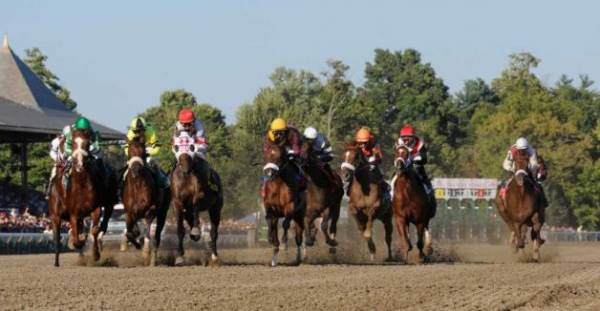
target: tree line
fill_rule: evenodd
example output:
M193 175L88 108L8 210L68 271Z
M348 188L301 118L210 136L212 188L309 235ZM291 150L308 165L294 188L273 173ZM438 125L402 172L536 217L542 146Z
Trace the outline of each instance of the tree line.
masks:
M192 92L181 89L163 91L158 103L141 114L157 128L161 145L160 161L163 168L169 169L174 160L170 150L170 141L177 112L183 106L191 107L205 124L209 146L209 161L221 174L226 194L224 214L237 218L260 208L259 188L262 163L262 140L272 118L281 116L302 130L305 126L314 126L327 135L338 155L359 126L368 126L376 135L383 148L384 156L383 170L392 178L392 147L402 124L412 123L428 145L430 152L429 172L432 177L505 178L501 164L510 145L520 136L525 136L545 159L549 168L549 177L545 185L550 204L547 213L547 222L553 225L582 226L587 229L600 229L600 123L600 93L593 88L593 81L586 75L579 76L577 81L564 75L552 85L546 85L533 71L542 61L526 51L510 55L508 65L490 84L480 78L466 80L461 90L453 95L430 64L422 61L420 53L413 49L398 51L376 49L372 60L366 63L364 84L356 85L346 76L350 67L339 60L327 60L327 70L319 73L282 67L277 68L270 74L270 84L260 89L252 101L241 105L237 110L235 123L227 124L221 110L212 104L199 103ZM27 52L26 62L62 100L70 107L76 107L67 90L57 83L58 78L43 65L45 57L33 57ZM35 152L29 154L32 159L31 184L39 190L51 169L45 152ZM123 163L121 151L113 147L107 155L116 166ZM10 147L0 147L0 164L10 162ZM16 172L2 165L2 174L18 178Z

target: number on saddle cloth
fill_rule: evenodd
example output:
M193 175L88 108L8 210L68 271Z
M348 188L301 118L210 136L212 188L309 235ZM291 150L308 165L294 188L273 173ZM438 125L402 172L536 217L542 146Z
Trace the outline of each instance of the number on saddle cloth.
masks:
M174 137L173 152L175 155L176 159L179 159L180 155L184 154L188 154L192 158L196 156L202 156L201 151L200 145L195 143L195 139L188 134L190 133L183 131L176 137Z

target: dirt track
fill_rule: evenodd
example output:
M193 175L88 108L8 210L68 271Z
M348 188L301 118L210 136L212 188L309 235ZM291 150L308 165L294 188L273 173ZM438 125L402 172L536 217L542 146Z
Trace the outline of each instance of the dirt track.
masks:
M577 309L600 310L600 245L596 244L545 245L543 249L543 263L535 264L509 253L506 246L473 245L449 246L438 248L451 254L456 263L437 263L425 265L359 265L349 261L345 264L334 264L325 252L310 251L313 264L304 264L298 267L286 266L270 268L265 265L269 258L270 249L238 250L224 250L221 255L222 267L187 266L183 267L143 267L121 268L138 264L138 253L104 255L103 264L122 267L80 266L77 254L64 255L62 268L52 268L52 255L0 256L0 309L125 309L144 310L167 309L189 310L206 309L226 310L237 309L251 310L280 309L334 310L343 309L380 310L409 308L447 310L454 309L555 309L570 310ZM200 255L196 253L187 257L189 264L198 263ZM281 262L290 262L294 251L290 250ZM363 260L357 256L352 260Z

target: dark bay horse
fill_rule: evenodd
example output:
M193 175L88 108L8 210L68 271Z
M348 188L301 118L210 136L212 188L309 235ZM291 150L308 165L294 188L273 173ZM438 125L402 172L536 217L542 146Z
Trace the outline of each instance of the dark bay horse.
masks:
M294 163L284 157L281 148L275 144L271 144L266 147L265 154L265 159L266 165L262 168L267 179L263 187L263 202L266 220L268 225L269 241L273 246L273 254L271 262L271 266L276 266L278 262L278 256L280 243L278 233L278 226L279 218L284 218L283 224L284 236L284 240L287 240L287 231L292 220L294 221L295 237L297 249L296 263L300 264L302 260L302 245L304 226L304 219L306 212L306 198L304 193L298 194L300 198L295 203L293 190L289 185L297 182L296 180L298 171L293 167Z
M419 261L423 260L432 253L431 240L431 236L429 232L429 222L435 215L435 211L428 201L428 197L422 184L418 177L411 167L410 151L406 145L400 144L395 147L395 156L394 165L396 169L396 174L393 184L393 199L392 204L396 227L400 237L400 248L402 259L406 262L408 258L408 253L412 248L409 236L409 223L416 225L418 239L417 246L419 250Z
M147 264L151 261L156 262L162 231L165 224L170 199L168 190L164 189L160 189L149 167L145 165L147 156L145 150L145 146L144 142L137 139L128 142L128 151L127 172L124 179L123 198L123 202L126 219L127 230L126 239L139 249L141 244L138 240L139 230L137 230L137 222L141 219L145 219L146 230L145 230L143 254ZM151 229L151 225L156 217L157 223L154 235L154 256L150 258L151 252L150 241Z
M305 243L308 247L313 245L316 237L316 229L314 224L315 218L322 217L321 226L321 230L324 235L326 243L331 247L330 251L333 253L338 244L335 238L337 231L337 223L339 218L341 202L344 194L342 181L339 175L321 163L311 155L310 147L306 142L303 146L304 152L308 157L303 168L305 174L309 179L307 187L305 225Z
M538 186L528 170L529 158L525 151L518 151L514 157L515 173L507 183L505 192L499 187L495 200L499 213L506 223L511 233L511 243L514 248L515 252L524 247L528 227L531 227L531 238L533 242L533 259L538 262L540 257L539 250L544 241L541 237L540 233L544 220L544 209L540 201L540 195Z
M348 208L349 212L354 218L363 237L367 242L370 255L373 261L376 249L372 238L373 222L377 218L383 223L385 232L385 239L388 250L388 255L387 260L392 260L391 245L393 230L391 207L383 203L383 198L380 185L383 181L381 174L377 174L373 171L365 157L355 144L350 144L345 147L344 160L341 166L343 180L351 183Z
M81 250L87 241L87 234L83 233L83 221L85 217L91 215L92 222L91 229L93 240L93 260L98 260L100 256L100 249L98 236L100 232L99 224L101 213L97 189L98 182L93 175L94 165L90 153L91 136L88 131L74 130L72 134L73 143L72 164L69 181L65 187L63 183L63 177L67 172L63 170L59 171L53 181L52 189L49 200L49 214L52 222L55 246L55 266L59 267L59 257L61 245L60 238L61 220L70 222L70 230L69 247Z
M171 195L171 203L174 207L177 223L178 245L178 255L175 261L175 265L184 265L184 256L183 240L185 235L184 218L191 229L190 232L190 238L194 241L200 240L201 236L201 230L199 227L199 211L208 211L211 225L210 232L211 240L210 244L211 260L212 264L218 264L218 259L217 246L218 232L223 204L223 191L221 181L219 176L212 168L210 173L212 182L216 184L217 190L207 189L203 189L198 173L198 166L201 161L200 156L197 152L198 148L194 143L192 137L186 132L181 132L179 136L174 138L173 151L176 155L177 165L170 175Z

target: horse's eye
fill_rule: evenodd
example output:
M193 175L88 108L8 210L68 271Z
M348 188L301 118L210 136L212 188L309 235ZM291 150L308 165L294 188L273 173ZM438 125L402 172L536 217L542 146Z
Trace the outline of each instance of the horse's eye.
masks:
M195 150L195 145L191 145L189 149L190 149L191 152L194 152Z
M178 152L179 151L179 147L180 146L176 145L174 147L175 152Z

